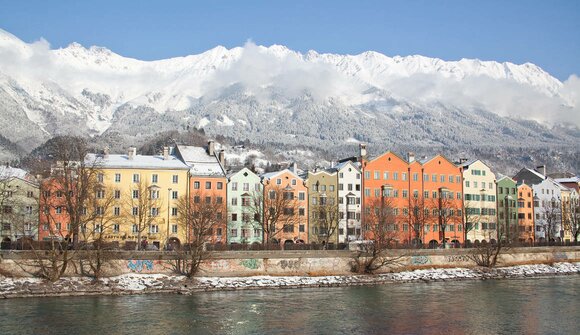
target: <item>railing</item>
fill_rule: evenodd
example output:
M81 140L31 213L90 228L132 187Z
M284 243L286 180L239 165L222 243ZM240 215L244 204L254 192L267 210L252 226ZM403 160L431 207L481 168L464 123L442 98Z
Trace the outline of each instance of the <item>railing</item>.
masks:
M206 251L245 251L268 250L349 250L349 244L345 243L329 243L326 245L314 243L308 244L292 243L282 244L264 244L260 243L244 244L226 244L219 243L215 244L206 244ZM64 250L73 248L72 243L64 241L17 241L13 242L0 242L0 248L3 250L49 250L53 249ZM128 241L122 245L118 242L109 242L98 245L91 243L79 242L77 248L81 250L93 250L97 249L114 250L124 250L129 251L138 249L136 241ZM541 242L517 242L507 243L503 242L502 245L512 247L547 247L545 246L555 247L580 246L580 242L566 241L545 241ZM401 243L393 243L387 248L392 249L439 249L443 248L443 244L423 244ZM494 244L497 242L477 243L459 243L447 242L444 248L474 248L488 244ZM139 249L143 251L160 251L155 247L145 247L140 245ZM175 248L186 249L191 246L184 244L180 246L170 246L169 252Z

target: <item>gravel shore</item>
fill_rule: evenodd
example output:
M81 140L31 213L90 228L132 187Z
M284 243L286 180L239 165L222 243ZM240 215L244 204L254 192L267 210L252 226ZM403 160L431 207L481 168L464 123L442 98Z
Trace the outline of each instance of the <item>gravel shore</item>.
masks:
M298 276L207 277L196 277L193 281L181 276L175 276L159 274L127 274L119 276L106 278L97 281L84 277L65 277L54 283L50 283L37 278L18 278L0 277L0 298L57 296L106 295L119 295L157 293L191 294L202 291L262 289L324 287L370 285L393 283L424 282L465 280L478 280L551 276L562 275L572 275L580 273L580 262L576 263L556 263L552 265L523 265L491 269L481 268L463 268L427 269L375 275L323 276L316 277Z

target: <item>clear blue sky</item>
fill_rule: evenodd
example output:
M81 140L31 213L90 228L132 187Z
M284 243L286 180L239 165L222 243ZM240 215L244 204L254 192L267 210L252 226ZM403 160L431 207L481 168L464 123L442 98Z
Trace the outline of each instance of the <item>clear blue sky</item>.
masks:
M27 42L35 41L42 37L49 41L54 49L76 41L86 46L96 45L106 47L121 55L146 60L160 59L199 53L221 44L229 48L242 45L249 39L260 45L280 44L302 52L312 49L322 52L354 54L369 50L378 51L389 56L417 54L449 60L472 58L520 63L529 62L535 63L561 80L567 79L570 74L580 74L580 0L558 1L511 0L497 1L314 1L291 0L285 1L204 1L96 1L0 0L0 27Z

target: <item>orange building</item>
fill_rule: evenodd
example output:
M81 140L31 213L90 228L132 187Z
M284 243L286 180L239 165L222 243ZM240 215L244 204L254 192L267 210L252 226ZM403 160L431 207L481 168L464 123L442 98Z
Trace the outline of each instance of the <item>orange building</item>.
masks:
M518 221L518 238L520 242L533 242L535 238L534 237L534 216L533 195L533 191L531 186L523 183L517 186L518 198L517 200L518 204Z
M39 211L39 221L38 238L40 241L47 240L57 240L61 241L70 236L70 218L66 209L67 208L62 186L57 178L48 178L40 182Z
M279 212L283 214L279 216L270 223L275 226L270 229L265 229L271 236L264 236L265 240L275 240L281 243L308 243L308 190L303 179L298 176L295 165L291 169L287 169L280 171L267 173L262 175L262 182L264 185L264 224L268 225L268 210L272 213ZM276 201L276 198L281 196L288 201ZM283 208L273 208L273 207L285 206Z
M363 200L365 207L362 220L367 222L367 227L371 224L381 224L376 219L378 213L389 212L389 222L386 229L392 231L396 241L403 243L424 244L428 243L433 246L443 242L463 243L462 224L462 185L461 168L440 155L417 162L411 152L406 160L395 153L388 151L373 159L366 159L366 147L361 144L361 159L363 167ZM368 233L365 238L373 238Z
M211 236L208 240L212 243L221 243L225 244L227 241L226 231L227 213L227 180L225 170L224 150L218 152L215 148L215 143L211 140L206 148L194 146L176 145L176 154L184 163L190 167L189 174L189 198L192 204L193 211L195 211L195 207L206 204L220 208L215 212L217 224L211 229Z

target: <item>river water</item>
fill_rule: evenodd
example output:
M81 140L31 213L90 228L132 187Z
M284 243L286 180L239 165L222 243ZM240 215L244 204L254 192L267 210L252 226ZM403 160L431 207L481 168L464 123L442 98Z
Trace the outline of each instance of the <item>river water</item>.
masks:
M0 334L281 334L580 334L580 275L550 278L478 281L393 284L363 287L207 292L198 293L192 296L170 295L150 295L11 299L0 301Z

